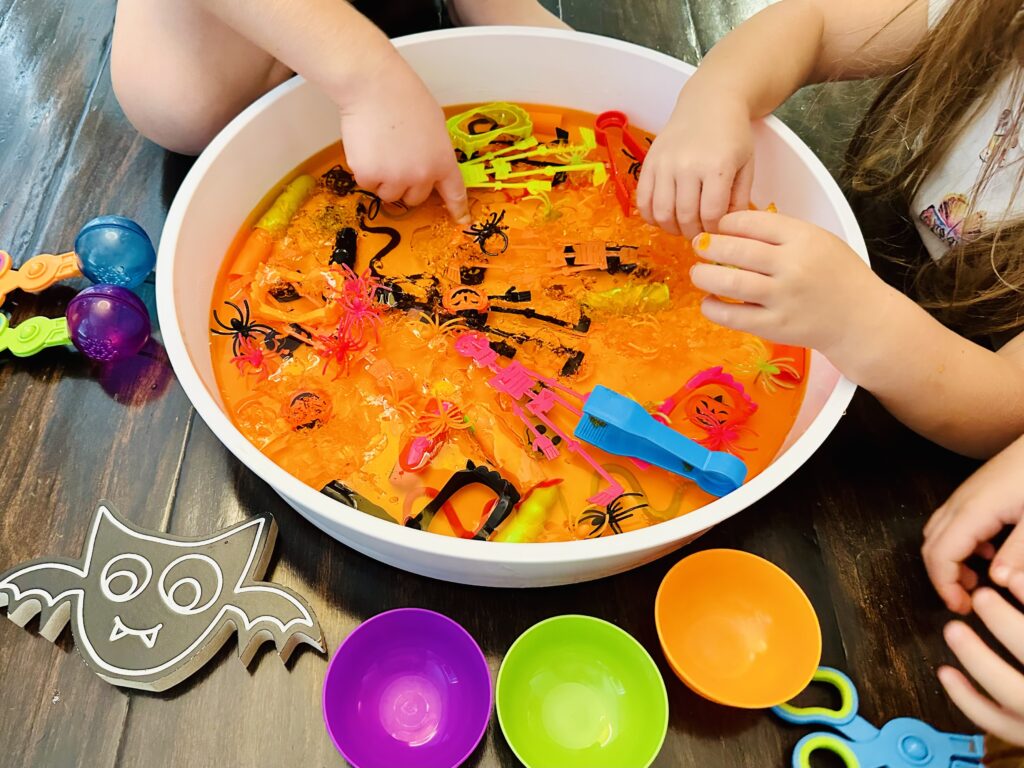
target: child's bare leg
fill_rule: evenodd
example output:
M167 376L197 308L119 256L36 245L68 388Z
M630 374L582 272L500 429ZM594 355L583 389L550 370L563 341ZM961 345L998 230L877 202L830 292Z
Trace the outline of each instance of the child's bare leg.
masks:
M126 116L143 135L168 149L187 154L197 154L227 122L261 95L291 76L291 71L269 54L242 37L192 0L121 0L118 5L113 38L111 73L115 93Z

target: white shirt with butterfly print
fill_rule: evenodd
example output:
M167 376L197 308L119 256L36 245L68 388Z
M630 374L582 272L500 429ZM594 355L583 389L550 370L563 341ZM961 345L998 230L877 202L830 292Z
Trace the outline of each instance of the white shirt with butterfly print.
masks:
M965 220L969 205L969 198L991 153L1009 126L1021 122L1014 119L1024 107L1018 98L1014 104L1012 82L1015 76L1011 72L997 85L995 93L975 120L965 128L948 153L923 183L913 201L911 214L925 246L933 259L939 260L946 254L950 246L988 227L993 222L1024 213L1024 200L1013 200L1020 162L1024 161L1024 149L1021 137L1013 137L1002 157L994 160L999 166L974 203L974 212ZM929 0L929 28L939 23L953 1L969 2L973 0Z

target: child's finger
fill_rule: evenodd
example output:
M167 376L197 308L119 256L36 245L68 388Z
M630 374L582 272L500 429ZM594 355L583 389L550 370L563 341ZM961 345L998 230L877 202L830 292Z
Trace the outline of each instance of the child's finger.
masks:
M970 595L963 587L959 580L959 575L957 581L953 582L945 582L941 584L933 584L939 596L948 609L953 612L962 615L966 615L970 613Z
M751 200L751 190L753 181L754 169L754 162L752 157L739 171L734 179L731 194L729 209L731 211L739 211L748 210Z
M416 207L422 204L430 195L433 191L433 185L429 183L421 183L409 188L404 195L402 199L405 204L410 207Z
M944 631L946 642L965 668L966 672L998 702L1012 711L1024 712L1024 677L985 644L975 631L961 621L949 622Z
M961 565L958 578L958 582L963 589L968 593L972 592L978 587L979 579L977 573L965 565Z
M765 330L767 310L760 306L753 304L737 304L726 302L713 297L703 299L701 306L702 313L708 320L719 325L737 330L744 331L760 336L766 336Z
M694 238L693 243L695 254L705 260L736 267L765 275L771 275L773 264L771 247L759 241L723 235L714 235L704 232Z
M763 211L742 210L729 213L719 221L719 232L722 234L759 240L766 243L775 244L782 244L790 238L793 227L798 221L780 214Z
M926 524L923 533L924 538L928 539L932 534L937 532L938 528L945 523L952 514L951 508L948 504L942 506L934 512Z
M975 611L994 636L1019 660L1024 661L1024 614L1013 606L993 589L984 588L977 591L973 596L972 603ZM1022 676L1019 694L1020 711L1024 714L1024 677Z
M965 614L969 612L970 606L969 596L960 583L962 563L970 553L970 549L961 557L957 557L958 550L936 550L935 540L929 540L922 549L922 554L927 573L934 587L949 609L958 613Z
M719 220L728 212L732 190L733 176L714 176L716 177L704 179L700 195L700 226L703 231L710 232L717 232Z
M990 571L991 578L996 584L1007 587L1011 578L1015 573L1024 573L1024 523L1019 523L1013 529L994 557Z
M392 181L386 181L380 185L375 194L384 202L389 203L400 201L406 193L407 187L403 184Z
M671 174L661 173L656 180L652 203L652 213L655 223L660 227L671 234L680 234L676 216L676 181Z
M465 182L457 166L453 162L453 168L437 185L437 189L453 219L460 225L467 225L471 222L469 211Z
M1018 717L1000 707L978 692L961 672L951 667L941 667L938 671L938 676L949 697L964 714L982 729L1010 743L1021 744L1024 731L1024 718Z
M1024 605L1024 574L1020 573L1017 573L1010 579L1008 587L1010 592Z
M699 213L702 190L701 180L694 178L676 179L676 192L673 215L677 223L680 232L690 239L701 231Z
M691 280L697 288L715 296L728 298L754 304L763 304L770 293L772 286L771 278L758 273L713 264L699 263L690 270Z
M636 191L636 205L643 219L648 223L654 225L655 223L652 210L655 173L654 166L650 163L646 163L642 168Z
M981 543L989 540L1003 527L998 518L984 513L974 514L968 509L952 516L946 526L929 535L922 549L924 562L932 583L951 609L960 612L964 610L962 590L956 587L959 578L961 565Z

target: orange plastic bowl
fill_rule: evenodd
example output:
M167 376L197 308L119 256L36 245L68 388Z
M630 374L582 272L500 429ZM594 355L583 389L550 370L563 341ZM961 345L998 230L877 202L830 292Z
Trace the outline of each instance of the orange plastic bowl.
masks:
M659 589L655 609L657 630L667 661L681 680L699 695L721 704L744 708L766 708L789 701L806 688L820 662L822 644L820 626L810 601L796 582L774 564L747 552L720 549L700 552L682 560L668 572Z

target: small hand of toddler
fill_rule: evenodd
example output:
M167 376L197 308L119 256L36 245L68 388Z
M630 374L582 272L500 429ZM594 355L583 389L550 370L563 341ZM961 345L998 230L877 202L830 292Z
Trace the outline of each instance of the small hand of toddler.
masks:
M728 212L748 209L753 175L753 141L749 113L745 106L722 98L702 101L697 108L694 103L699 100L684 91L675 115L653 143L644 163L637 190L637 206L643 218L673 234L682 234L691 239L702 231L717 232L719 220Z
M960 670L945 665L938 670L938 676L951 699L970 719L987 732L1015 745L1024 746L1024 675L987 646L977 633L963 622L955 621L946 626L944 634L948 645L974 680L987 691L991 698L980 692ZM1024 614L992 589L984 588L975 591L971 606L988 629L1019 662L1024 663ZM1011 581L1011 590L1018 600L1024 602L1024 576L1018 574Z
M1013 579L1024 579L1024 511L1024 438L1018 440L986 464L958 488L948 500L935 512L924 529L923 557L930 579L950 610L963 614L970 613L971 607L970 592L978 585L978 575L965 565L965 561L974 553L991 560L990 575L995 584L1009 588ZM1008 526L1016 526L997 553L990 541Z
M443 112L420 78L395 53L384 60L377 74L346 99L341 116L341 131L347 161L359 185L387 202L401 201L411 207L423 203L436 188L453 218L461 224L469 223L467 194L446 128Z
M1018 660L1024 663L1024 614L991 588L975 590L979 576L964 563L974 553L992 561L989 574L995 583L1006 588L1024 604L1024 488L1020 482L1024 472L1024 439L1019 439L970 477L931 518L926 527L923 554L928 573L936 589L951 610L965 614L973 610L998 641ZM967 625L956 620L945 627L945 639L966 670L993 698L985 697L959 670L946 666L938 670L939 678L953 702L980 727L1010 743L1024 746L1024 676L1001 658ZM1015 526L997 552L990 540L1008 526Z
M863 344L863 337L850 329L858 324L867 327L867 314L878 309L873 295L886 287L849 246L823 229L779 214L750 210L726 214L718 224L719 234L702 233L693 240L696 256L707 261L691 267L691 279L696 287L711 294L702 304L703 315L716 324L758 335L775 342L815 348L830 357L856 340Z

